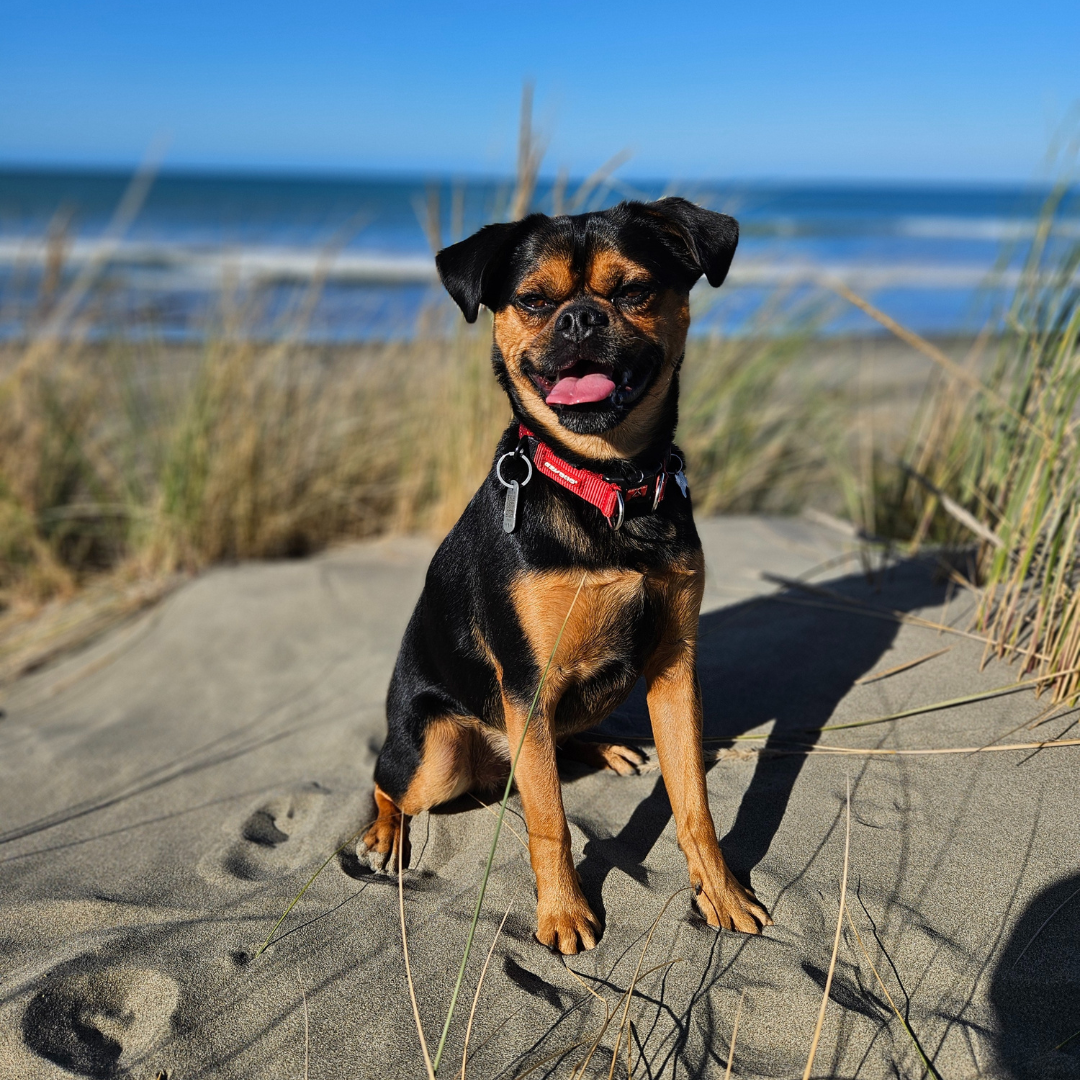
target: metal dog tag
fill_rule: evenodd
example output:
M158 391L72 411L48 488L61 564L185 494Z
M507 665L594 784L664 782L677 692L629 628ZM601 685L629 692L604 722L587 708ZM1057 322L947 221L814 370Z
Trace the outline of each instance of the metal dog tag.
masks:
M511 533L516 529L519 494L520 486L517 480L508 483L504 506L503 521L503 528L505 533Z
M684 498L688 496L688 483L682 470L680 469L675 475L675 479Z

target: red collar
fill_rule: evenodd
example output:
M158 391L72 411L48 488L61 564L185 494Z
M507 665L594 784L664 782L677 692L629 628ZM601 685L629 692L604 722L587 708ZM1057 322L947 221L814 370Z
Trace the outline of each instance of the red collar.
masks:
M557 455L524 425L519 423L519 436L526 444L532 462L538 472L597 508L615 530L619 529L625 517L653 512L664 498L669 475L682 475L682 461L678 454L668 450L658 468L647 474L643 472L635 482L621 482L609 479L599 473L574 466ZM673 456L679 460L679 470L671 471L670 465Z

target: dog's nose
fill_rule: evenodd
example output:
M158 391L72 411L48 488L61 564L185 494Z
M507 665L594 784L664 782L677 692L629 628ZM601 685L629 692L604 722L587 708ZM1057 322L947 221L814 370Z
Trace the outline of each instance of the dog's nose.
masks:
M577 342L584 340L598 327L608 326L609 321L605 312L592 304L578 303L566 308L557 318L554 329L570 341Z

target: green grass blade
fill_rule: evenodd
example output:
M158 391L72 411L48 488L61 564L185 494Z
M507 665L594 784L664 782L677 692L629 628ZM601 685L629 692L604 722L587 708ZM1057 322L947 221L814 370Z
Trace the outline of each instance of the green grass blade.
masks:
M331 861L345 849L350 843L354 843L370 825L370 821L357 830L328 857L309 878L302 888L275 923L266 939L251 959L257 959L264 952L271 942L277 930L316 879Z
M513 760L505 788L490 850L486 863L477 900L448 1010L434 1059L433 1068L437 1072L462 984L491 870L493 863L518 760L532 719L564 631L586 579L583 575L563 622L533 697Z

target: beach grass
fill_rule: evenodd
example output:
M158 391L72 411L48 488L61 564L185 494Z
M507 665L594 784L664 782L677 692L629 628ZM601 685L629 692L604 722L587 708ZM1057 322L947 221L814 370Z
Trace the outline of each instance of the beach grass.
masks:
M257 289L243 294L226 281L199 343L177 345L120 325L90 342L87 331L109 287L101 277L109 252L75 275L65 275L63 228L50 237L49 264L26 336L0 343L0 673L9 628L51 600L70 598L100 579L160 580L226 560L289 557L312 553L337 542L390 533L446 534L480 483L511 412L490 368L490 316L466 328L444 297L432 299L411 328L393 341L330 346L312 345L307 331L323 284L318 273L271 341L252 332L266 306ZM819 387L804 360L827 313L820 294L797 302L780 290L739 337L692 337L683 364L679 436L700 512L796 511L810 501L866 518L865 435L861 406L844 393ZM496 213L514 219L531 209L545 148L532 122L532 89L523 88L517 175ZM552 193L554 211L574 212L591 207L628 154L618 153L570 192L564 177ZM106 234L115 242L139 209L156 169L153 157L134 176ZM416 212L434 250L443 245L436 188Z
M200 345L175 345L143 337L86 342L64 337L45 349L23 341L0 346L0 619L32 612L49 600L70 597L107 574L127 580L194 571L227 559L298 557L341 541L391 533L446 533L490 467L491 453L511 413L490 367L490 325L414 336L404 340L321 347L302 340L259 341L224 319ZM810 498L837 490L835 462L828 451L836 403L815 392L798 364L812 331L806 322L783 334L692 340L684 366L684 406L679 438L688 460L696 504L705 512L799 509Z
M1034 239L1024 254L1019 283L1001 319L1002 333L979 340L963 366L945 364L928 394L905 453L880 493L881 514L892 536L904 536L911 552L929 541L973 551L966 581L980 598L975 625L987 638L986 656L1008 657L1043 678L1054 701L1074 701L1080 692L1080 585L1075 546L1080 530L1080 322L1080 244L1054 244L1057 209L1068 188L1062 184L1048 201ZM930 355L933 349L908 330L904 335Z

